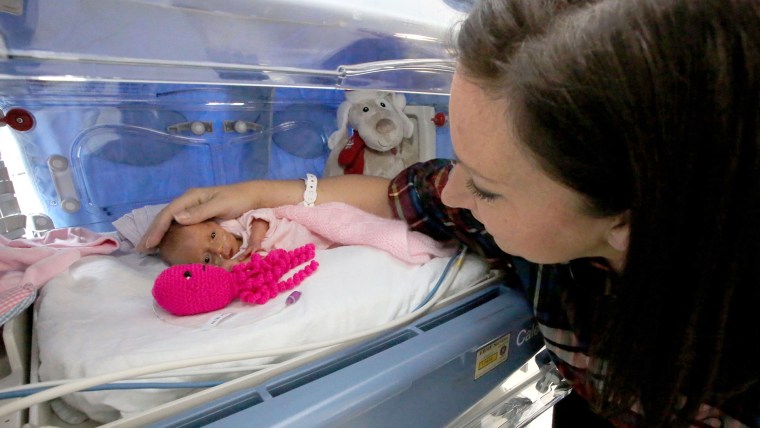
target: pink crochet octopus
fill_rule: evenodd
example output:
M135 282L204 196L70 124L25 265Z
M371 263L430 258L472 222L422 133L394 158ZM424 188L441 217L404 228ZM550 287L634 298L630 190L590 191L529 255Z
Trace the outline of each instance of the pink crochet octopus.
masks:
M175 315L191 315L214 311L227 306L237 297L244 302L254 304L263 304L280 293L294 288L315 271L319 264L315 259L315 244L308 244L290 251L275 249L264 257L258 254L252 254L251 261L235 265L230 272L218 266L199 264L188 264L171 266L159 274L154 283L152 293L157 303L167 311ZM285 273L310 260L310 262L285 281L280 280Z

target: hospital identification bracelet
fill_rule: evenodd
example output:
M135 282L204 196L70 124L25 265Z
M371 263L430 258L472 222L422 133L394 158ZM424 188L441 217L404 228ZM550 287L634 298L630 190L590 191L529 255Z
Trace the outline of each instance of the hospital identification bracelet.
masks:
M313 207L317 197L317 177L314 175L309 173L306 175L305 182L306 188L303 195L303 205L307 207Z

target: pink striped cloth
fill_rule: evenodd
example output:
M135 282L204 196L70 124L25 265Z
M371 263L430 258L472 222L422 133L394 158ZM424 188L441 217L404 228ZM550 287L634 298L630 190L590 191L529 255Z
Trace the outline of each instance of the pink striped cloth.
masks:
M49 231L39 238L10 240L0 235L0 326L31 304L36 296L36 291L50 279L64 271L83 256L94 254L109 254L119 248L119 242L112 237L82 228L64 228Z

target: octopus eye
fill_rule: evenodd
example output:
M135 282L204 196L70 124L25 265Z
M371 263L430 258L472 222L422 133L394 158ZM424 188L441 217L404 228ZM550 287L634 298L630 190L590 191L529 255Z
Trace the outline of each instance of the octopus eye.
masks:
M185 271L183 275L185 278L186 279L191 279L192 275L190 271Z

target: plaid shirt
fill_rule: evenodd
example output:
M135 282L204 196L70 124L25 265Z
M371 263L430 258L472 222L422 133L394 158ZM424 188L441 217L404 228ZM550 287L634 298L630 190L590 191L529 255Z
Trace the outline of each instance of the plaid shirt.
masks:
M494 266L517 274L521 286L532 303L535 319L543 335L546 347L560 372L570 382L577 393L588 400L595 395L588 351L593 335L591 318L593 311L591 307L606 297L609 276L604 266L589 259L579 259L566 264L537 265L503 253L481 224L466 210L447 207L441 201L441 194L455 161L436 159L409 167L392 180L388 189L389 201L396 216L406 221L412 229L426 234L440 241L458 241L486 259ZM760 427L760 385L755 385L751 392L745 394L726 407L734 415L741 418L743 422L728 416L716 408L704 405L693 427ZM644 426L641 416L632 410L611 422L616 426L622 428Z

